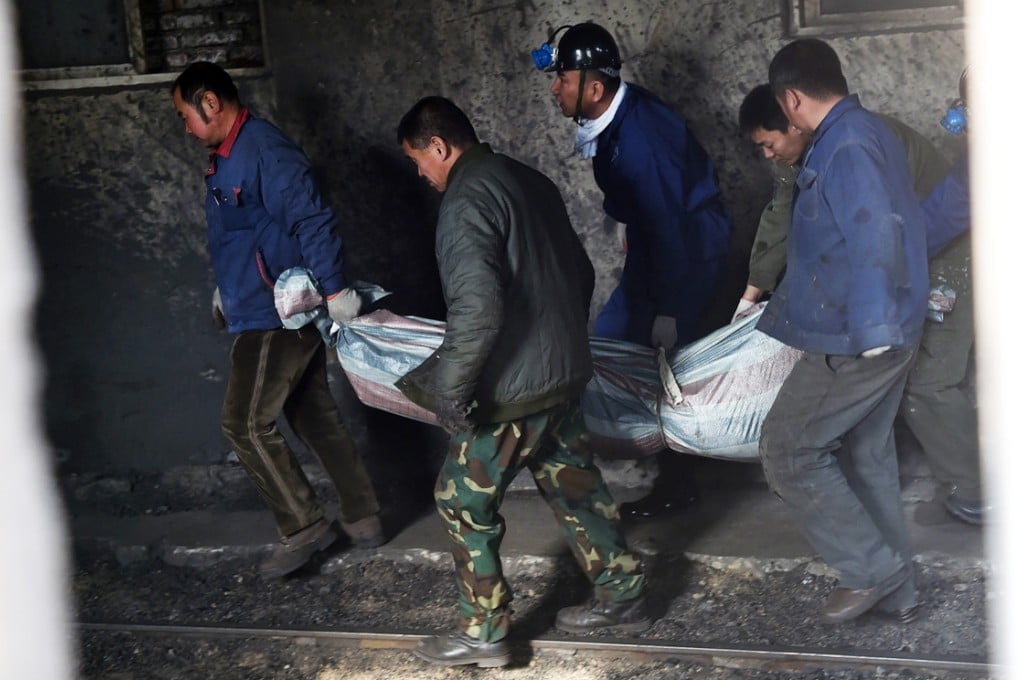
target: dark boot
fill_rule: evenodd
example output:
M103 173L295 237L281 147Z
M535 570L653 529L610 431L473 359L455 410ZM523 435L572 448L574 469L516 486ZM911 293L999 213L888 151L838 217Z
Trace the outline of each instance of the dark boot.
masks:
M943 504L948 513L958 520L971 525L982 525L984 521L985 509L982 505L980 500L973 500L965 498L955 490L944 498Z
M303 529L282 539L273 552L260 566L260 572L263 577L270 578L278 578L290 573L305 565L315 553L328 547L334 542L337 536L330 523L324 519L320 519Z
M601 602L594 599L586 605L568 607L560 610L557 615L555 625L558 629L573 633L585 633L602 630L620 633L641 633L652 626L654 618L648 610L645 595L622 602Z
M920 614L923 603L919 600L917 595L904 601L899 589L887 596L873 607L872 611L883 617L892 619L900 623L906 624L911 623L918 619ZM911 583L910 590L916 593L916 589Z
M659 470L651 491L648 495L636 501L625 503L620 506L621 517L647 519L677 511L690 507L696 503L699 497L698 489L694 475L692 462L686 455L671 451L666 451L658 454L656 459Z
M451 634L428 637L421 640L414 651L415 656L437 665L449 666L475 664L481 668L503 667L510 662L510 649L505 639L492 642L483 641L461 632Z
M974 525L980 525L984 523L985 509L980 500L973 500L965 497L954 488L947 493L930 501L918 503L914 516L915 521L921 526L928 526L962 522Z
M379 547L385 543L386 539L379 516L375 514L350 523L341 522L340 525L344 532L348 535L356 549L369 549Z

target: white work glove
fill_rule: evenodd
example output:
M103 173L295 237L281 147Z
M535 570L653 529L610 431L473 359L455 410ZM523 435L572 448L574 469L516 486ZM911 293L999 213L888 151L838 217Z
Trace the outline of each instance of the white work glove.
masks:
M627 237L627 224L617 223L616 228L616 234L620 247L624 253L628 252Z
M361 300L357 291L352 288L348 287L327 299L327 309L330 317L336 324L344 324L354 319L359 313L361 306Z
M742 298L739 301L730 323L733 323L743 318L746 312L752 308L756 303L756 302Z
M862 352L861 356L865 358L873 358L878 356L886 352L892 348L890 344L869 349Z
M658 315L654 320L650 338L652 347L661 347L668 351L671 350L677 341L676 322L674 316Z
M226 319L223 310L222 298L218 287L216 287L213 294L212 299L211 310L214 323L217 328L222 329L226 327Z

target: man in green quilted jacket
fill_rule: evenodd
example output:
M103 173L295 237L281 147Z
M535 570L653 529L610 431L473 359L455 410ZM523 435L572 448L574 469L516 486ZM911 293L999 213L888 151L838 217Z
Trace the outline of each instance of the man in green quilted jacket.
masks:
M407 112L398 126L398 140L424 180L443 195L436 232L436 257L448 312L444 343L428 358L396 383L410 400L435 413L440 424L452 437L434 490L438 511L451 539L459 589L459 631L424 639L416 649L417 656L439 665L504 666L510 659L508 644L510 588L501 571L499 549L506 528L498 510L507 488L520 470L529 469L581 567L593 585L594 599L587 605L568 607L558 613L555 626L569 632L608 631L637 634L653 624L644 596L645 582L641 560L628 550L619 529L619 510L593 461L579 399L593 372L587 329L595 272L570 222L559 190L545 175L479 142L471 123L457 105L441 97L425 97Z

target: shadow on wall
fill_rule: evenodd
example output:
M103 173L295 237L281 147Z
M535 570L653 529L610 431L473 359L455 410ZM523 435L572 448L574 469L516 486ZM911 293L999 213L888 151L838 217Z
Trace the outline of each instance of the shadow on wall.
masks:
M445 319L445 309L435 256L435 229L440 195L419 178L413 166L394 145L393 150L374 145L349 152L347 181L333 188L337 193L337 204L344 207L348 229L344 234L350 277L377 283L394 294L381 305L399 314Z
M323 194L338 216L340 234L343 239L345 278L378 284L393 293L382 306L400 314L445 319L445 311L434 253L435 224L441 196L418 177L412 163L405 158L395 138L396 120L362 120L343 114L348 103L336 96L331 88L298 90L291 95L284 92L295 88L293 81L282 85L277 124L304 148L310 159Z

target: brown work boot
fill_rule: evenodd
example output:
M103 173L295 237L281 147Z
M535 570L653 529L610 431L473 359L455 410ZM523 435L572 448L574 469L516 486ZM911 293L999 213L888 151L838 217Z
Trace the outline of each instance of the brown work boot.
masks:
M370 549L383 545L386 540L378 514L374 514L351 523L340 522L341 528L350 538L355 549Z
M305 565L315 553L331 545L337 538L336 533L325 519L320 519L301 530L281 539L271 555L260 565L260 572L263 577L270 578L278 578L290 573Z
M873 608L877 604L898 589L911 578L911 571L906 567L902 567L890 576L869 588L857 589L838 587L833 590L821 611L821 619L827 623L838 623L850 620ZM906 622L910 612L903 614L897 614L902 621Z

